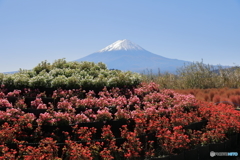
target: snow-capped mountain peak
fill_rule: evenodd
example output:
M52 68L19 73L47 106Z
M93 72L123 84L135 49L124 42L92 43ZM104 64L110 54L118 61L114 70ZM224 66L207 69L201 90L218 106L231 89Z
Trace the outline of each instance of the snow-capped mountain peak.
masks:
M132 42L126 39L122 40L119 40L104 48L99 51L100 52L114 51L121 50L144 50L144 49L136 44L132 43Z

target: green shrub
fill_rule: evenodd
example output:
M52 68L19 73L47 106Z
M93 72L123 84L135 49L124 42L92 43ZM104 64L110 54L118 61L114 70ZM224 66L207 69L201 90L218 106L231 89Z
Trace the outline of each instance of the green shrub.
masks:
M79 69L81 64L79 62L73 61L75 62L69 62L65 64L64 63L64 68L77 69Z
M97 64L100 68L101 69L103 70L107 70L107 68L106 64L105 64L101 62L97 63Z
M80 84L82 77L76 75L72 75L72 76L67 78L67 87L72 89L76 88L80 88L80 86L81 82Z
M29 76L31 78L37 75L37 73L33 70L26 70L20 69L19 72L19 74L25 74Z
M28 75L29 74L16 74L14 77L14 86L17 88L24 88L29 86L29 82L30 78Z
M94 65L94 62L91 62L83 61L80 66L80 70L89 71L93 66L94 68L95 63Z
M7 86L14 86L19 88L23 87L42 88L51 88L49 87L57 88L61 87L62 88L77 88L81 87L86 89L97 90L104 88L105 86L110 87L120 87L139 84L141 81L141 76L138 74L130 72L123 72L119 70L108 70L105 64L101 63L101 62L96 64L92 62L68 62L64 59L60 59L55 61L51 64L44 60L31 70L24 70L20 69L19 73L14 74L10 75L0 75L0 82Z
M84 89L88 89L96 87L94 85L94 81L92 76L88 75L89 76L83 77L83 78L80 82L80 86Z
M5 74L5 76L4 76L2 81L4 82L2 82L5 86L6 87L14 87L14 80L15 78L13 74Z
M59 75L59 76L54 78L51 83L51 87L54 88L60 88L61 87L62 88L66 88L67 86L67 80L68 80L66 76L64 75Z
M0 86L3 82L4 74L2 73L0 73Z
M58 77L60 75L65 75L64 70L59 68L55 68L53 69L49 72L49 76L50 75L54 77Z
M41 71L46 70L44 71L49 72L51 69L52 68L50 62L49 64L46 60L44 61L43 61L37 65L37 66L33 68L33 72L34 70L38 75Z
M63 70L65 76L67 77L71 77L73 75L78 73L79 71L75 69L65 68Z
M31 78L29 81L29 86L33 88L43 87L44 88L50 88L51 86L51 82L53 78L53 77L48 74L49 73L45 73L41 72L42 74L36 76Z
M67 63L64 57L63 59L61 59L55 60L53 64L52 63L52 68L57 68L61 69L65 68L65 66Z
M107 87L117 87L118 85L118 77L113 77L115 76L108 78L107 83Z
M93 82L96 87L96 88L101 89L103 89L106 85L107 87L107 78L105 77L101 74L99 74L98 77L94 78L93 81Z

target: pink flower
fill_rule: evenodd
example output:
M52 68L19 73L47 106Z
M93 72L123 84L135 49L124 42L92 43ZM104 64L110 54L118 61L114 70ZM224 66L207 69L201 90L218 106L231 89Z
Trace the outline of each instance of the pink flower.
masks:
M110 113L108 108L106 107L104 107L104 108L97 111L96 120L99 121L111 120L112 118L112 113Z
M114 115L115 115L115 120L123 119L127 119L126 120L131 118L130 113L130 112L125 109L122 109L120 107Z
M0 107L4 107L11 108L13 107L11 103L8 103L10 102L6 99L0 99Z

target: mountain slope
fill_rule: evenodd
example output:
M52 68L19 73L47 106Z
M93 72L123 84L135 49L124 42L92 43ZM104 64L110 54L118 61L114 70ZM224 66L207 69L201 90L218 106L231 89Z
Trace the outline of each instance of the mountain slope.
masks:
M147 69L152 70L155 74L159 68L161 72L175 72L176 68L180 67L184 65L184 63L189 63L191 62L179 60L166 58L156 54L154 54L131 42L131 41L124 39L126 40L121 40L117 41L110 45L104 48L97 52L91 54L85 57L81 58L75 61L87 61L96 62L94 63L102 62L106 64L109 69L117 69L125 71L129 70L135 72L142 72Z

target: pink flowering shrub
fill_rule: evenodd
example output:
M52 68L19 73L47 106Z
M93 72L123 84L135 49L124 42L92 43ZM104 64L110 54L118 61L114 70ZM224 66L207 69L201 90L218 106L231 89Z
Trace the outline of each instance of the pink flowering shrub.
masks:
M0 144L13 143L15 138L16 138L17 133L20 131L20 128L18 124L12 125L12 126L8 123L6 122L1 126L0 131Z
M16 149L11 149L4 144L2 145L0 145L0 159L5 159L14 160L17 153Z
M27 146L23 144L19 145L19 152L20 154L18 156L19 159L28 159L26 160L34 159L43 160L50 159L56 159L58 156L58 146L56 144L56 140L52 139L54 138L47 137L43 139L42 139L37 147L29 146Z
M127 120L131 118L130 112L128 110L120 108L119 106L117 109L117 111L114 115L114 119L117 120Z
M83 112L90 120L92 122L96 121L97 118L95 113L94 113L92 109L87 109L87 110Z
M106 140L105 141L103 149L100 153L101 158L104 160L118 159L119 156L122 150L116 145L116 139L115 139L113 134L111 130L111 128L108 124L108 126L104 126L102 130L102 139Z
M73 120L74 122L73 117L70 113L64 112L54 112L53 116L54 118L55 120L56 118L56 122L57 124L55 125L66 125L73 124Z
M42 99L41 98L37 98L33 101L31 101L31 105L33 108L40 109L47 109L47 105L43 103Z
M162 148L163 148L163 152L172 154L176 154L180 153L184 150L189 148L188 143L189 145L190 139L189 141L189 136L186 134L184 129L182 129L182 126L176 126L178 127L174 127L172 131L166 128L160 129L158 131L157 136L159 144L161 144Z
M7 93L7 97L19 97L21 92L21 90L14 90L13 92L9 92Z
M122 144L121 146L121 150L120 150L124 156L125 159L127 159L140 158L140 154L143 148L142 144L137 136L136 133L132 132L128 132L126 136L127 141Z
M20 150L17 154L3 146L1 148L6 150L5 154L0 151L0 160L4 154L6 160L10 153L19 155L18 159L57 159L60 157L56 153L59 148L55 142L66 142L65 146L62 151L63 157L71 159L95 159L100 157L105 160L118 159L136 159L142 156L149 157L160 156L164 154L178 154L189 149L193 149L198 145L205 145L212 143L224 142L233 134L240 133L240 112L234 110L234 108L225 104L216 105L195 100L194 96L190 95L182 95L170 90L160 90L158 85L151 83L142 83L137 88L127 89L114 88L109 91L106 87L96 95L94 91L90 91L86 93L80 90L66 90L58 89L53 93L54 105L50 103L48 108L41 98L45 96L39 92L35 92L36 99L30 103L36 109L48 109L45 113L41 113L38 118L31 113L25 113L20 110L27 108L23 98L19 98L14 105L7 102L6 95L18 96L18 93L7 93L0 92L0 105L7 106L11 106L5 111L0 111L0 141L3 145L8 142L12 142L25 138L28 142L28 132L32 132L29 136L34 137L38 141L42 139L41 146L35 147L29 147L22 145ZM207 125L200 131L185 129L185 126L203 120L208 120ZM63 125L61 126L73 125L72 131L66 131L62 132L62 127L48 127L51 128L58 128L51 133L45 132L42 125L54 126ZM112 131L116 131L112 124L111 120L116 120L113 124L122 124L121 119L129 125L120 126L121 138L116 140ZM83 127L89 125L103 124L102 120L105 124L101 131L96 127ZM102 140L96 140L97 136L101 136ZM74 141L81 141L81 144ZM35 122L38 125L36 129ZM41 149L47 152L39 151ZM37 154L43 154L38 157ZM50 151L48 153L45 149Z
M11 124L16 124L18 119L19 119L19 117L24 115L24 111L23 113L20 109L11 108L11 109L6 108L8 109L5 111L0 111L0 121L5 122L7 122Z
M153 82L149 83L141 83L140 86L134 89L134 93L136 93L138 95L142 95L151 93L155 91L160 91L159 87L160 87L159 85Z
M72 160L76 159L89 160L93 160L92 154L90 148L87 146L83 146L83 144L79 144L74 141L68 140L66 140L66 146L64 148L65 153L67 158Z
M114 138L115 138L111 130L111 126L109 125L104 125L102 129L101 139L102 137L102 139L106 139L108 141Z
M32 128L32 125L35 120L36 120L36 116L32 113L26 113L24 114L18 118L18 119L17 123L23 128Z
M60 101L62 102L58 102L57 107L59 109L69 110L73 110L72 105L72 104L70 101L69 103L67 99L60 98L62 99Z
M98 98L96 99L95 97L94 101L95 100L94 106L97 107L104 107L111 106L111 104L110 103L112 99L107 97L102 97Z
M43 113L41 113L39 117L36 121L39 125L56 125L57 120L54 118L54 116L47 112Z
M71 103L73 108L81 108L82 107L80 103L79 105L80 98L79 100L77 96L74 96L70 98L69 102Z
M200 138L200 141L201 145L206 145L212 143L217 143L224 142L226 139L226 135L225 135L223 130L219 129L214 129L216 130L208 130L205 132L203 132Z
M79 114L77 114L74 119L74 121L76 124L81 123L91 122L90 121L90 119L83 113Z
M78 108L84 107L85 108L92 108L96 106L96 102L97 98L84 98L86 99L82 99L78 101L77 100L77 104Z
M128 100L127 98L128 102L128 105L132 105L132 106L136 105L140 105L141 103L140 98L138 96L134 95L132 95Z
M11 103L8 103L10 102L6 99L0 99L0 108L5 108L3 107L12 108L13 107Z
M206 107L205 112L208 110L210 111L210 115L208 119L208 124L206 127L207 130L213 130L213 129L222 131L222 133L229 135L240 132L240 115L239 111L236 111L233 106L224 104L219 104L214 106L213 106L210 108ZM222 114L219 114L220 113Z
M57 99L57 98L61 98L70 99L70 98L75 96L78 97L83 97L85 93L85 91L81 89L76 89L68 90L58 89L54 91L52 95L52 98Z
M184 126L188 125L194 122L198 122L201 121L202 118L198 116L198 112L193 112L195 111L189 112L184 112L184 109L181 107L175 107L175 108L171 114L170 113L171 117L171 122L173 125L174 126L180 126L178 125Z
M52 126L57 125L66 125L73 124L74 120L73 117L75 116L71 114L66 112L59 112L53 111L52 113L44 112L46 113L41 113L39 117L36 121L39 125L48 125Z
M60 98L66 98L67 94L68 93L64 91L60 89L61 90L55 90L53 93L52 97L53 99Z
M5 98L5 93L1 91L0 94L0 98L2 98L0 99Z
M126 97L124 96L118 96L117 98L113 98L110 102L110 106L126 106L128 102Z
M26 102L25 104L25 99L18 99L14 106L15 108L26 109L27 107Z
M72 138L75 140L79 140L85 142L91 141L91 140L93 136L96 132L96 128L92 127L91 128L87 127L83 127L76 125L73 128L74 137Z
M185 108L186 109L190 108L196 104L197 102L197 101L194 96L190 94L188 95L184 95L176 93L174 95L175 102L174 100L174 107L176 107L180 106Z
M102 108L104 109L100 109L97 111L96 120L97 121L102 121L111 120L112 118L112 113L110 113L108 108L106 107Z
M45 92L43 92L36 95L37 98L42 98L47 97Z
M172 127L171 122L170 124L170 119L164 116L162 117L154 116L156 117L153 117L150 119L146 129L149 133L153 133L158 132L156 131L163 129L161 128L171 129Z

